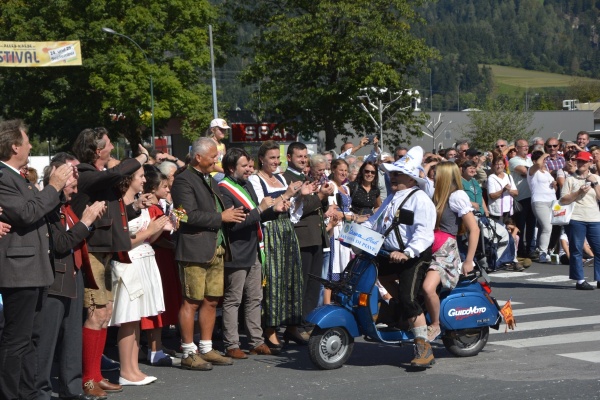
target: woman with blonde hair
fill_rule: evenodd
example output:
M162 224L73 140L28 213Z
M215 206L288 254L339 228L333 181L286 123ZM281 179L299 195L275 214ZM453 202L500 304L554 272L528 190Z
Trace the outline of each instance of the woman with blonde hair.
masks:
M454 162L444 161L436 165L435 188L433 199L436 208L436 223L434 233L434 242L432 248L433 257L425 278L423 285L426 306L429 312L431 324L428 328L428 340L432 342L441 332L439 323L440 303L436 289L440 284L447 289L452 289L456 286L460 273L467 274L473 270L475 253L477 248L480 232L476 218L473 213L474 209L467 194L463 189L460 171L458 167ZM468 248L465 260L461 263L456 237L464 233L468 233Z

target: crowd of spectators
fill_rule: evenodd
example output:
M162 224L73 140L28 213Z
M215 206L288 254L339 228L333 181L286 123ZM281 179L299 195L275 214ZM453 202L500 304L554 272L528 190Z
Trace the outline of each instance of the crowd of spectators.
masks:
M255 355L277 355L291 344L306 345L313 328L306 320L310 310L332 301L331 297L310 274L336 281L355 254L337 240L345 224L356 223L377 229L381 216L390 213L400 192L422 189L408 204L426 211L415 216L432 233L402 231L409 242L419 236L418 250L395 252L380 273L400 262L422 271L416 283L423 288L431 321L426 327L422 309L402 293L406 285L398 284L394 274L378 283L408 311L417 349L412 365L430 366L434 359L428 343L440 335L438 285L453 289L460 274L471 271L479 238L478 219L488 217L507 226L514 236L518 257L506 267L516 272L525 268L527 260L568 262L578 290L594 289L584 278L583 265L594 264L594 279L600 279L600 230L599 189L600 148L588 148L589 134L580 131L575 144L553 138L514 141L497 140L493 150L472 149L465 140L436 154L423 152L420 147L396 147L392 153L381 151L377 137L364 137L355 145L347 142L339 150L310 155L305 144L292 142L283 156L279 144L269 140L261 145L256 160L239 148L226 149L222 141L229 126L223 119L214 119L205 135L193 142L187 161L139 146L136 158L113 160L109 135L105 128L85 129L76 140L71 154L59 153L44 172L42 189L33 185L39 177L26 165L31 146L22 120L0 122L0 253L5 261L0 266L0 291L4 304L5 325L0 342L0 398L51 398L50 372L54 357L60 366L59 397L71 399L101 399L125 386L147 385L157 380L139 369L140 334L144 333L148 344L147 363L154 366L173 366L204 371ZM118 327L120 382L111 382L102 376L101 363L109 325ZM555 200L564 205L575 204L571 222L562 228L550 223ZM222 297L224 354L212 347L219 299ZM161 330L177 324L182 348L169 350L162 343ZM238 331L238 317L241 304L249 351L244 351ZM462 259L456 247L461 238L469 245ZM367 156L356 156L359 149L373 147ZM281 157L287 157L287 169L281 172Z

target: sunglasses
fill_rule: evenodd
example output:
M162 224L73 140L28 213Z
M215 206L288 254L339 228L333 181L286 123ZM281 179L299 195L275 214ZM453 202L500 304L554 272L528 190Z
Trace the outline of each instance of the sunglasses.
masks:
M578 159L574 158L570 158L569 161L575 161Z
M375 175L376 171L374 170L364 170L363 173L364 174L366 175L367 174Z
M495 147L497 148L506 147L506 145L496 145Z
M550 144L546 145L546 147L549 147L556 148L560 146L557 144Z

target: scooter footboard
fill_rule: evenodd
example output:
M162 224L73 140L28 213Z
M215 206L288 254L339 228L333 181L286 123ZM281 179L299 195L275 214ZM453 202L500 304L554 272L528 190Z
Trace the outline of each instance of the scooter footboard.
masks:
M497 325L501 320L501 315L496 305L491 303L486 297L478 293L461 293L457 294L451 294L442 301L440 313L440 322L446 330L457 330Z
M310 312L306 319L310 323L314 324L322 328L344 327L352 337L357 337L361 335L356 321L353 314L346 309L338 305L329 304L316 308Z

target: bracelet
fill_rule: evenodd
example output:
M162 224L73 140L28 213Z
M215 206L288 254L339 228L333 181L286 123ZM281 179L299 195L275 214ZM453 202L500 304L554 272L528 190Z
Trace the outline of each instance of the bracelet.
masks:
M144 164L148 162L149 160L149 155L145 153L141 153L145 156L146 156L146 162L145 160Z

